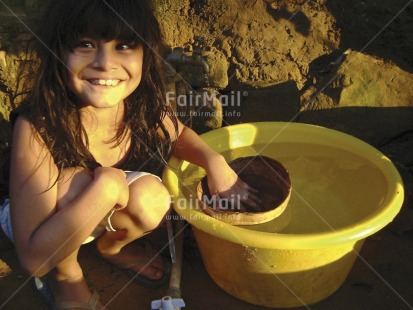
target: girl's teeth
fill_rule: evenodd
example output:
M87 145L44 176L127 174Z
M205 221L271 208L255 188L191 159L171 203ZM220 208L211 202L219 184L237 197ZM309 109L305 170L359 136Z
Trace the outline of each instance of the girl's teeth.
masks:
M92 80L92 84L96 85L107 86L116 86L119 82L119 80L105 80L99 79L101 80Z

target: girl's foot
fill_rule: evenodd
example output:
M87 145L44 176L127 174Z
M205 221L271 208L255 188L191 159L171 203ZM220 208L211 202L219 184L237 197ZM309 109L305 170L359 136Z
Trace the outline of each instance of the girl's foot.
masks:
M51 273L48 277L48 284L53 294L55 303L58 310L60 305L65 305L64 309L79 309L81 304L86 305L93 302L96 298L89 289L87 284L82 274L69 278L55 273ZM94 308L90 308L99 310L104 309L103 305L99 301ZM67 305L73 305L73 308L66 308Z
M127 269L135 274L135 277L143 277L160 285L154 285L154 287L161 285L162 283L156 281L162 281L166 279L170 271L170 265L155 251L151 247L149 243L145 243L143 247L135 244L130 244L124 247L118 254L112 255L101 253L104 258L111 263L122 269ZM148 282L147 286L151 286Z

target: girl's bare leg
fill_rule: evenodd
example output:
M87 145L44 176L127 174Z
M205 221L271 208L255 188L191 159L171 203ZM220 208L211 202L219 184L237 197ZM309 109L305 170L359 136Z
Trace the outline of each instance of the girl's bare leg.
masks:
M126 265L140 257L145 258L144 250L139 248L125 246L129 243L143 236L158 227L164 220L166 215L170 209L170 197L169 193L162 183L154 177L149 175L140 178L129 185L129 189L130 193L128 206L124 209L114 213L111 219L112 225L117 231L115 232L107 232L97 240L97 247L102 256L111 262L119 266ZM142 264L135 265L131 269L151 279L160 279L163 275L163 260L159 257L149 263L144 260Z
M58 265L48 274L48 281L53 293L56 302L78 301L77 302L87 303L91 297L91 293L83 276L82 270L77 260L78 249Z
M61 302L74 301L84 303L88 302L92 295L84 278L82 270L77 259L79 249L78 249L56 266L48 275L48 281L54 295L56 302ZM87 172L83 170L72 168L68 168L63 171L63 179L59 181L58 190L57 209L63 208L78 196L82 191L92 180L92 176ZM103 309L102 305L99 303L97 309Z
M116 232L106 232L97 241L97 248L105 258L114 263L121 265L136 260L139 256L144 257L145 253L136 248L124 246L156 228L163 220L170 207L170 197L168 192L161 182L151 176L145 176L130 184L130 197L128 206L123 210L115 212L111 220ZM49 282L57 302L70 301L88 302L91 297L91 293L83 276L83 272L77 260L78 249L59 264L49 274ZM63 171L63 179L59 181L58 196L58 209L63 208L77 197L92 180L92 176L84 170L72 168L68 168ZM163 260L157 258L149 264L137 265L132 269L149 278L156 279L162 277Z

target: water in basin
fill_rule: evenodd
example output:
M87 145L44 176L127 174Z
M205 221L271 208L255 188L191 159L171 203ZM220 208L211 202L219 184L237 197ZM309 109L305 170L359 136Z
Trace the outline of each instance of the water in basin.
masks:
M302 234L332 232L353 225L373 213L380 205L386 192L386 182L382 173L366 159L351 152L329 146L300 143L276 143L274 144L259 144L252 146L236 148L223 153L228 161L241 157L259 154L273 158L281 162L289 171L292 183L292 195L288 206L291 218L288 224L280 231L277 224L277 219L268 223L243 227L248 229L286 234ZM182 176L183 184L181 189L189 200L196 200L196 185L206 173L200 168L190 164Z

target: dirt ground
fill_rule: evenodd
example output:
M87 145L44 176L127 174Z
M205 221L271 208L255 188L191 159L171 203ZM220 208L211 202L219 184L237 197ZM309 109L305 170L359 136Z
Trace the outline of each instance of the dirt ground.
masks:
M308 305L294 309L329 310L333 309L342 310L352 309L357 310L396 310L413 309L413 294L411 288L413 284L413 269L412 265L413 249L413 232L398 234L386 228L373 236L368 238L357 260L345 282L336 293L324 300L314 305ZM97 291L109 309L116 310L149 309L152 301L160 299L166 295L167 284L158 289L146 289L133 282L125 273L108 264L96 255L92 244L83 246L80 255L80 260L91 287ZM184 261L181 286L182 297L186 304L185 309L204 310L237 309L248 310L269 309L243 302L229 295L215 284L206 272L199 253L192 240L188 231L184 248ZM1 258L3 262L0 284L0 309L49 309L34 289L31 280L20 270L12 246L2 241ZM166 230L161 229L156 236L151 236L152 243L161 247L165 245ZM6 264L12 271L7 272Z
M158 0L165 6L160 8L160 15L168 18L169 27L163 26L165 36L171 46L182 46L193 39L194 34L202 33L211 47L224 55L228 62L229 80L225 90L259 87L293 81L300 91L314 79L314 74L327 66L345 50L352 49L381 59L413 74L413 6L411 0L321 1L232 0L224 1L190 0L179 2ZM376 146L393 160L403 178L406 193L403 208L392 224L367 239L347 279L337 292L315 305L306 305L294 309L331 310L403 310L413 309L413 125L411 131L402 133L390 142ZM151 302L165 296L168 285L154 290L144 288L129 280L127 275L99 258L93 250L93 243L82 247L79 258L91 287L97 291L110 310L149 309ZM190 230L188 229L185 240L182 280L182 296L186 304L185 309L203 310L238 309L244 310L267 309L243 302L231 296L218 287L207 274ZM0 234L0 309L49 309L35 290L29 277L23 273L18 263L13 246L4 236ZM158 248L166 247L166 232L164 227L147 238ZM248 109L250 114L235 122L259 121L259 116L254 115L254 109ZM184 27L190 18L193 28ZM413 97L410 102L410 110L413 103Z

